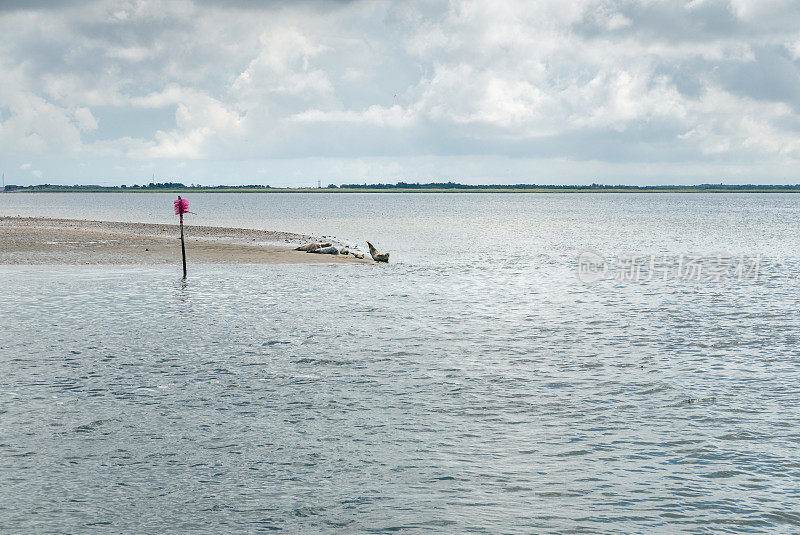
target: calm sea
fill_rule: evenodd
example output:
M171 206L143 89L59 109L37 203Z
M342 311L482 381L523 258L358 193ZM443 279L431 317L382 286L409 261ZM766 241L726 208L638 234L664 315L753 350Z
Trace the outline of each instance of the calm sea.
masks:
M334 236L363 248L366 238L392 255L389 265L189 266L189 280L181 282L179 267L0 266L0 530L4 533L308 532L599 533L662 532L796 532L800 527L800 241L797 234L800 196L732 194L383 194L189 194L194 224L261 228ZM173 223L170 194L1 194L0 214Z

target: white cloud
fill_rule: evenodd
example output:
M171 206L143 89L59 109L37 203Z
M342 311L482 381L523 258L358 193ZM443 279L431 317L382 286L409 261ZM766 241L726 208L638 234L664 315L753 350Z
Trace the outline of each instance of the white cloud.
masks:
M97 129L98 125L96 120L92 114L89 108L83 107L75 109L74 116L80 130L84 132L89 132Z
M361 111L323 111L315 109L307 110L294 115L288 120L301 123L322 123L331 122L352 123L391 127L400 127L412 125L415 120L415 112L396 105L391 107L373 106Z

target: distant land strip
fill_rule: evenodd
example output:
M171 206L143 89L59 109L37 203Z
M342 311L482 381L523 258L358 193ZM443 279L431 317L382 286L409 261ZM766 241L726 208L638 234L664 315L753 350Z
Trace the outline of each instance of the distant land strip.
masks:
M7 185L2 189L2 193L27 192L82 192L101 193L110 192L213 193L247 192L252 193L551 193L555 192L572 193L634 193L638 192L661 193L701 192L706 193L767 193L800 192L800 184L786 185L742 184L654 185L639 186L635 185L607 185L603 184L575 185L502 184L492 185L474 185L449 182L415 183L399 182L392 184L331 184L326 187L285 188L266 185L220 185L216 186L188 185L177 182L152 183L132 186L70 185L41 184L29 186Z

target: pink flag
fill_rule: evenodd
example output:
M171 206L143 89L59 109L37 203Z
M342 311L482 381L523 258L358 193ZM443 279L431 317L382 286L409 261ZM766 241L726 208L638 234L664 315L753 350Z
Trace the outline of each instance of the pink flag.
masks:
M181 215L189 212L189 207L188 200L179 198L174 201L174 207L175 215Z

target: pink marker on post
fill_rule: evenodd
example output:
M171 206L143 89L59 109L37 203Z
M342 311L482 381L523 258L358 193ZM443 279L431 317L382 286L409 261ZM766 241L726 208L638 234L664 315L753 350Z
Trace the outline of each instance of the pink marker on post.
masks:
M188 200L182 199L179 195L177 201L174 201L174 205L175 215L181 215L189 212L189 207Z
M190 212L189 211L189 207L188 200L182 198L178 195L178 199L174 201L174 210L176 215L179 215L180 219L180 235L182 252L183 270L183 278L185 279L187 275L184 237L183 218L183 214Z

